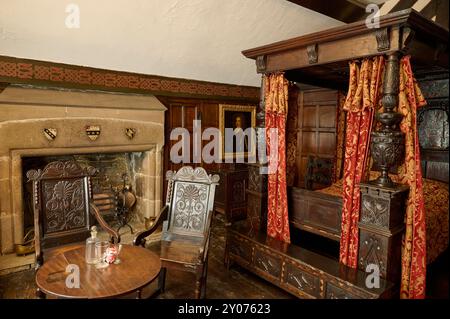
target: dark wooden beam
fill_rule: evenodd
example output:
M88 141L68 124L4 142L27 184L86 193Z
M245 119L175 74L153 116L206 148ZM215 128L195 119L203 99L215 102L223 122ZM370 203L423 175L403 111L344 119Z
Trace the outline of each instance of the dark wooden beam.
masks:
M259 88L257 87L235 85L151 75L103 69L82 66L4 56L0 55L0 83L23 84L46 87L56 87L85 90L97 90L101 91L156 95L161 96L172 96L215 99L244 100L254 102L259 100Z
M430 19L436 16L436 20L435 22L439 24L448 29L449 27L449 0L432 0L421 12L424 16Z
M363 19L367 14L363 8L348 1L344 0L288 0L288 1L317 12L328 16L343 22L348 23L354 22Z
M401 0L391 9L389 13L395 12L403 10L412 8L412 6L418 1L416 0Z

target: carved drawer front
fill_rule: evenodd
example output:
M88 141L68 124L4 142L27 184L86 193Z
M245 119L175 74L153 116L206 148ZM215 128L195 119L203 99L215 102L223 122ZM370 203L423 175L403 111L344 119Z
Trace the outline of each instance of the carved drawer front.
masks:
M281 258L277 256L272 255L269 253L258 249L255 250L255 255L254 266L259 269L272 276L278 278L280 278L281 274Z
M284 280L286 284L307 294L319 298L320 296L320 282L319 278L300 269L296 266L287 262L286 266L286 270Z
M357 296L350 293L344 289L334 285L330 283L327 284L326 293L326 299L359 299L361 298Z
M231 253L242 258L250 263L252 259L252 248L250 242L240 237L234 235L231 237L229 249L230 253Z

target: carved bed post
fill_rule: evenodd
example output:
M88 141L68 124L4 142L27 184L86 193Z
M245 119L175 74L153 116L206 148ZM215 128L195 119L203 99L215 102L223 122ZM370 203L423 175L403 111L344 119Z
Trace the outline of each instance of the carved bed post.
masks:
M366 272L368 264L378 265L381 277L398 284L401 274L401 244L404 225L405 203L409 189L408 185L395 184L388 175L389 171L397 168L404 156L404 134L400 131L399 124L402 119L402 115L393 110L398 106L399 80L399 57L397 52L388 55L386 63L382 101L384 108L384 112L376 114L376 120L381 123L381 127L376 131L372 132L371 152L375 166L381 170L381 174L378 179L360 184L361 194L361 210L359 226L360 234L358 267Z
M264 164L260 163L261 158L260 154L265 154L265 120L265 94L264 90L265 86L265 80L264 73L266 69L265 56L261 56L256 59L257 71L258 73L263 74L261 79L260 102L257 108L256 120L257 140L257 163L248 165L249 173L247 193L248 197L247 204L247 221L253 225L254 230L260 229L265 231L267 223L267 175L259 173Z
M388 55L387 59L384 79L382 103L384 108L384 112L376 114L377 121L381 123L382 127L378 130L372 133L371 153L376 165L380 168L381 174L379 178L373 182L377 185L387 187L392 187L393 183L387 172L392 168L396 168L401 161L404 154L405 144L404 135L398 126L402 119L402 115L394 110L398 104L399 82L399 60L398 53L393 53Z

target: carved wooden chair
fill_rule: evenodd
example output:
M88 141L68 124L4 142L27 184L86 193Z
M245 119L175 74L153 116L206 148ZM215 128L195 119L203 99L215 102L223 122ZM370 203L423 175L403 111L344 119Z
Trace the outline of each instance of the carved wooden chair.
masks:
M164 291L166 268L177 269L196 273L195 298L204 298L206 291L206 282L208 262L208 251L215 192L215 188L219 180L219 175L210 175L201 167L193 168L188 165L175 172L169 171L165 174L168 181L166 204L159 214L151 228L138 234L134 240L134 244L145 247L145 238L154 232L163 223L160 255L162 267L159 277L158 291Z
M83 169L76 161L57 161L47 164L43 169L27 171L27 180L33 182L33 201L35 236L36 269L44 263L44 250L46 258L83 244L84 240L90 236L90 229L95 220L109 233L111 242L120 243L120 235L106 223L92 199L90 178L96 173L96 169L89 166Z
M308 156L308 160L307 165L305 176L305 189L313 190L316 185L317 188L317 185L324 187L328 186L332 184L332 175L333 163L331 159Z

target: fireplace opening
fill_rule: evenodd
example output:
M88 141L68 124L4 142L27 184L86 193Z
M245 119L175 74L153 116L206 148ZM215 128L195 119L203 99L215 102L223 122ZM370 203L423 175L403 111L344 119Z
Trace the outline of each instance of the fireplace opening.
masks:
M70 160L75 161L82 167L91 166L97 169L97 174L91 179L93 198L106 194L116 194L126 187L132 192L136 200L125 216L125 223L132 225L139 223L144 223L145 209L145 202L151 200L150 195L151 187L148 181L149 173L143 164L148 156L147 152L123 152L119 153L108 153L82 154L51 156L22 157L23 204L24 216L23 221L24 235L34 229L32 183L27 180L26 173L32 169L42 169L48 164L55 161L63 161ZM119 220L118 216L114 210L110 209L103 212L105 220L112 226L117 229L124 221Z

